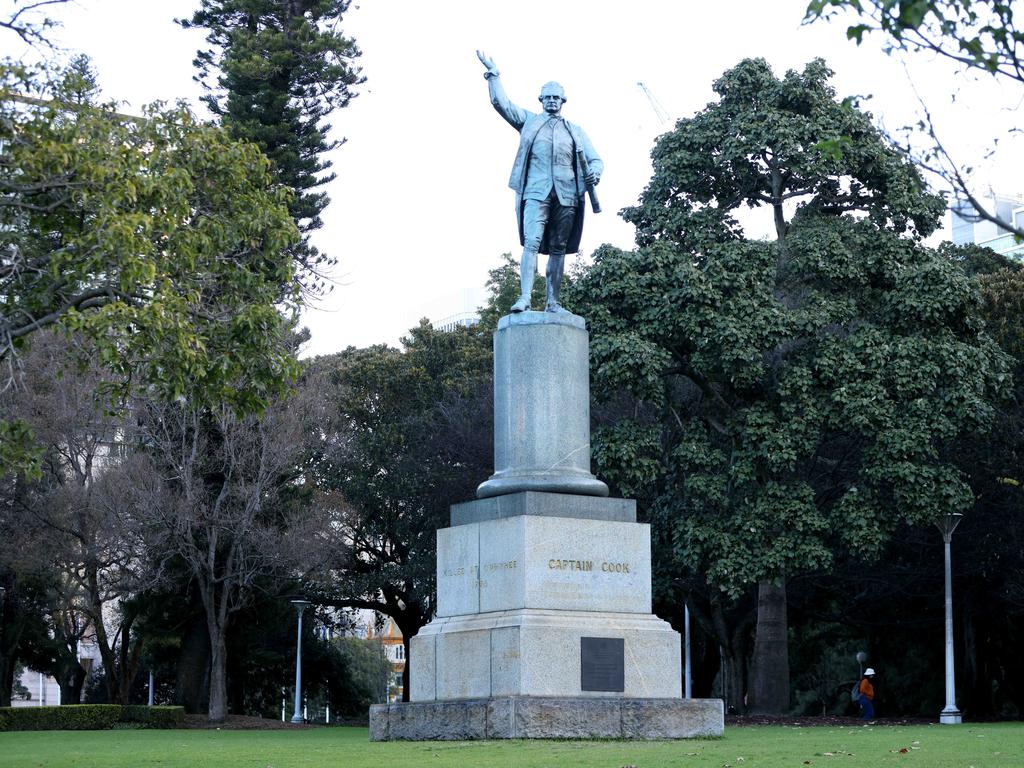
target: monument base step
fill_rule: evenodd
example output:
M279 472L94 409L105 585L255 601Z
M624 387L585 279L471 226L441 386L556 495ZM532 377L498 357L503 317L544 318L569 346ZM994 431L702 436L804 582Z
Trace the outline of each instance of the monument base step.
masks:
M566 698L517 696L499 698L379 704L370 708L370 740L375 741L411 740L558 739L612 738L617 739L679 739L722 736L724 729L724 705L721 699L674 699L583 697Z

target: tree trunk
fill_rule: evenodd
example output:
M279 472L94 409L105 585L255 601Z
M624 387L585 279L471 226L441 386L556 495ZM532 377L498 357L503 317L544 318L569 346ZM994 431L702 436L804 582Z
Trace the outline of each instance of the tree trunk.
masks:
M784 714L790 707L787 610L785 581L775 584L766 580L759 583L757 620L750 688L750 711L755 714Z
M88 591L88 607L86 612L91 622L101 659L104 683L106 690L108 704L128 704L121 697L121 689L118 678L118 659L115 651L116 639L112 644L106 630L103 612L104 603L100 596L98 570L93 562L86 566L86 584Z
M0 654L0 707L10 707L12 696L14 666L12 657L8 653L4 652Z
M716 598L711 602L711 616L716 638L719 644L721 685L726 711L734 713L745 711L746 670L749 624L750 622L741 618L730 628L722 602Z
M403 685L402 702L410 702L410 666L409 659L410 639L403 635L404 661L402 676Z
M692 694L694 698L709 698L712 694L714 681L721 664L720 646L716 643L712 637L700 631L695 631L691 624L692 637L691 642L691 680Z
M0 707L7 707L11 705L15 669L17 665L18 648L24 624L16 602L16 589L17 582L12 572L5 570L0 580L3 591L0 595Z
M196 616L187 628L184 634L177 666L175 692L175 703L183 706L188 714L198 714L208 710L209 696L209 678L210 656L209 633L204 619Z
M119 646L118 679L120 702L129 705L132 686L138 673L141 661L142 640L136 636L133 640L131 629L136 615L134 610L131 615L123 615Z
M210 661L210 690L208 718L211 723L222 723L227 717L227 685L226 668L227 654L225 634L221 627L209 626L211 652Z
M81 696L86 678L86 673L81 664L76 662L74 666L64 671L57 680L61 693L61 705L76 705L81 703Z
M401 614L394 617L397 625L403 636L404 658L404 666L402 674L402 701L408 703L410 694L410 639L416 635L423 624L421 612L416 612L410 615Z

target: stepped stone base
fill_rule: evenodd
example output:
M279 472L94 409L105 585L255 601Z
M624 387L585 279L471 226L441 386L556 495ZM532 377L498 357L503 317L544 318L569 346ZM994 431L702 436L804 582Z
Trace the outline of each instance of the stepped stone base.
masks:
M611 698L607 691L618 690L617 698L678 700L681 696L680 636L665 622L650 614L522 610L435 619L410 640L410 699L415 702L478 700L494 700L506 697L536 697L542 699ZM582 646L582 637L622 639L622 688L584 688L582 678Z
M618 739L677 739L723 736L724 712L722 699L549 698L520 696L452 701L417 702L373 705L370 710L370 740L375 741L410 740L561 739L613 738Z

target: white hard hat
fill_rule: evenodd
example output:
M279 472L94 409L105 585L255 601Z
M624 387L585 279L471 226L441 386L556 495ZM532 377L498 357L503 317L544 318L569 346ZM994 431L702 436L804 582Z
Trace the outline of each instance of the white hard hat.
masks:
M875 673L874 669L869 667L864 671L864 675L867 676L873 676Z

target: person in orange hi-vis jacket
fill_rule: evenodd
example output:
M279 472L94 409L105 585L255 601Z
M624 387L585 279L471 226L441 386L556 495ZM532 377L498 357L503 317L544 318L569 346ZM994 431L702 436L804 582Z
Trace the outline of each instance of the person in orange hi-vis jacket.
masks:
M873 703L874 695L874 687L872 681L876 671L869 667L864 671L863 676L860 682L859 690L860 694L858 702L863 712L863 719L867 721L873 720L875 716Z

